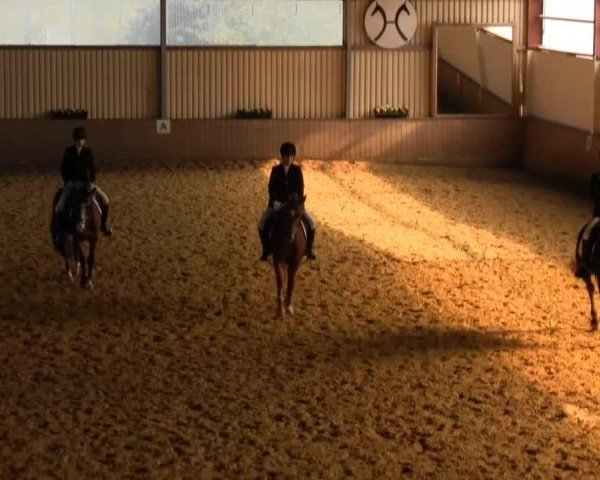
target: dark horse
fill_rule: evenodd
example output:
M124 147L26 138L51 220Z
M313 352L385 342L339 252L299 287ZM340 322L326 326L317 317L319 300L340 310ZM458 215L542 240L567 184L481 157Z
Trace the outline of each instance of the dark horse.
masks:
M578 235L577 241L575 258L576 262L576 270L575 275L585 281L591 304L591 327L592 331L598 330L598 320L594 296L594 284L592 278L594 276L599 289L600 287L600 217L594 217L591 221L585 224L581 229ZM593 247L596 252L590 252ZM584 260L591 258L591 261Z
M61 188L55 195L52 204L51 234L55 249L63 256L65 264L65 271L68 277L72 281L74 277L70 262L74 261L76 265L76 274L80 271L80 285L85 288L93 289L92 276L96 247L99 238L101 221L100 207L95 199L95 187L73 193L67 202L63 213L56 215L55 207L62 192ZM86 259L83 245L86 240L89 244L89 251Z
M278 308L277 312L279 316L284 317L286 313L293 315L292 297L295 283L295 277L302 260L306 253L307 240L305 228L302 221L306 196L300 199L294 194L274 216L272 225L271 244L271 250L273 254L273 264L276 277ZM282 289L285 275L287 274L287 287L284 301Z

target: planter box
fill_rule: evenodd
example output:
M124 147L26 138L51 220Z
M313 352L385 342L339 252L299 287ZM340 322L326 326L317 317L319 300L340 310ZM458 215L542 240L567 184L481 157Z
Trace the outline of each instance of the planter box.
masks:
M51 110L50 113L51 118L58 119L88 119L88 110L76 110L68 109L66 110Z
M268 119L272 118L272 111L269 109L254 109L250 110L243 109L237 110L235 118L242 119Z

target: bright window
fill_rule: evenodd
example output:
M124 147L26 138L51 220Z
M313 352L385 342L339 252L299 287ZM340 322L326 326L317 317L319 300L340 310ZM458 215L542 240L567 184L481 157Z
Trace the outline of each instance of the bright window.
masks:
M512 42L513 38L513 26L488 26L484 28L488 32L492 34L505 39Z
M592 55L594 42L594 12L595 0L544 0L543 9L543 30L542 47L562 51L586 55Z
M272 46L339 46L343 44L343 0L167 0L167 45L249 45Z
M156 45L160 44L159 0L0 0L0 44L11 45Z

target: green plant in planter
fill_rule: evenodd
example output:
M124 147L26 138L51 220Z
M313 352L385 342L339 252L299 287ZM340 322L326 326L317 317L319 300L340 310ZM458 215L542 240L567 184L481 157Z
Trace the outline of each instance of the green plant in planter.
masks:
M56 110L51 110L50 113L51 117L57 119L87 119L88 115L88 111L81 109L58 109Z
M272 118L272 110L267 108L260 108L248 109L244 108L242 109L238 109L236 113L236 118L249 119L265 119Z
M375 107L373 111L376 118L407 118L409 115L409 109L406 107L393 107L389 105L381 106Z

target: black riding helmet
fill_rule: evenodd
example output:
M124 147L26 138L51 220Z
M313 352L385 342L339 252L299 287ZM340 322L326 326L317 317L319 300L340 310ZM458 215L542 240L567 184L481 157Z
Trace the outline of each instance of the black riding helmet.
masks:
M288 141L288 142L283 143L280 148L280 154L283 156L295 156L296 154L296 148L294 144L294 143Z
M73 140L77 141L78 140L85 139L87 138L85 130L83 127L76 127L73 131Z

